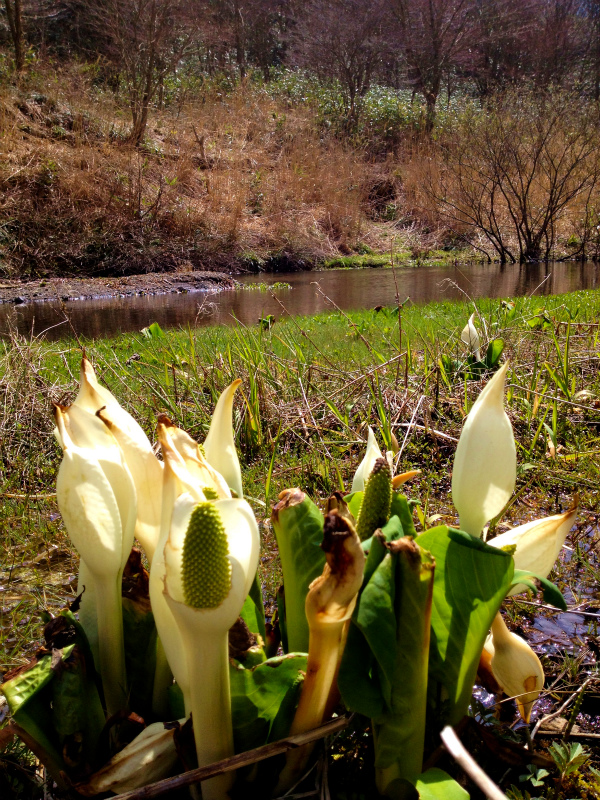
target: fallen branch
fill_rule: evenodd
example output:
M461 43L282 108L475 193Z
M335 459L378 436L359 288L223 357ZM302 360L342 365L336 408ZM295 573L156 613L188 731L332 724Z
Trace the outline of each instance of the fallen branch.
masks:
M441 738L445 747L448 752L469 777L482 791L489 800L507 800L507 797L491 779L481 768L466 749L451 726L446 726L441 733Z
M205 767L194 769L174 777L165 779L138 789L118 795L112 800L146 800L164 795L180 788L189 786L223 773L230 772L249 765L283 753L291 749L301 747L306 744L316 741L341 730L349 724L349 717L339 717L317 728L305 733L294 735L214 763Z

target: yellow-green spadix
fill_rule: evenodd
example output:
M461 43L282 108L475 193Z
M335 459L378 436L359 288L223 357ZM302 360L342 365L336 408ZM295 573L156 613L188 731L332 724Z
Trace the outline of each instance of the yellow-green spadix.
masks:
M221 394L214 411L209 430L204 445L206 460L225 480L227 484L236 494L239 498L243 498L243 492L240 466L234 440L232 419L233 411L233 400L235 392L241 383L241 379L235 379Z
M175 500L168 539L164 548L165 573L164 594L182 639L190 688L191 708L199 767L233 755L233 740L228 659L228 631L239 615L255 575L259 557L259 534L254 514L245 500L229 499L199 502L187 492ZM225 775L210 779L202 784L203 800L223 799L231 783L231 775Z
M110 432L95 416L77 407L66 409L55 406L55 416L59 440L63 448L63 458L57 478L57 501L68 533L94 583L98 632L99 663L107 709L110 715L126 707L127 694L122 623L121 582L123 569L132 547L136 516L136 494L134 484L119 447Z
M172 680L171 671L183 695L186 715L190 714L191 706L187 668L182 638L164 594L164 582L166 575L164 551L170 532L175 501L185 492L199 502L204 502L206 498L200 485L195 481L188 470L184 461L174 444L171 434L176 428L166 416L160 415L157 429L157 436L161 446L164 462L160 532L158 542L150 569L149 593L160 643L157 652L157 665L154 688L153 706L157 714L164 710L166 699L165 694Z
M549 575L564 544L567 535L574 523L577 513L577 506L561 514L531 521L497 536L488 542L492 546L499 548L514 545L516 549L513 555L516 569L529 571L540 577L545 578ZM510 594L515 594L523 591L527 588L521 583L511 589Z
M507 361L486 385L469 412L461 434L455 455L452 478L452 498L459 515L461 528L475 537L481 537L484 525L498 514L510 498L516 482L516 451L511 424L503 406L505 380L508 367Z
M506 695L515 699L521 716L525 722L529 722L533 705L543 688L544 682L544 672L539 659L526 641L508 630L499 612L492 623L491 632L485 644L485 648L491 656L491 670L498 684Z
M467 323L461 333L461 340L468 346L471 353L477 361L481 361L480 354L480 339L479 334L474 324L475 312L470 317Z

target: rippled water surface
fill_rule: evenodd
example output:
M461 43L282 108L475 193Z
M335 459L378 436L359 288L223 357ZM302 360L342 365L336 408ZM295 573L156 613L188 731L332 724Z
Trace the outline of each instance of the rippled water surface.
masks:
M237 320L249 325L270 313L278 317L285 313L299 315L311 314L331 308L326 296L345 310L395 304L394 276L391 269L359 269L285 274L253 275L240 278L243 283L263 283L288 282L293 288L276 291L283 308L267 291L249 290L185 293L65 302L63 306L71 321L68 325L60 303L47 302L18 306L0 305L0 334L11 326L23 334L43 335L51 340L69 336L72 328L80 335L88 337L110 336L123 332L140 330L155 320L164 328L186 325L232 324ZM600 283L600 265L589 264L555 263L535 265L462 265L454 267L424 266L397 269L396 274L401 302L408 297L415 303L464 297L499 297L530 294L545 295L598 287Z

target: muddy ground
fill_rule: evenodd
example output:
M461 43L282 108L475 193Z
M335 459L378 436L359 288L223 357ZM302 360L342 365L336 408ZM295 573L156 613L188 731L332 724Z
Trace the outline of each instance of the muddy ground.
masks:
M153 295L166 293L198 291L213 288L234 288L237 282L229 275L219 272L195 271L182 271L171 273L153 273L106 278L50 278L27 282L4 280L0 281L0 303L22 304L39 301L89 299L103 297L128 297L138 295Z

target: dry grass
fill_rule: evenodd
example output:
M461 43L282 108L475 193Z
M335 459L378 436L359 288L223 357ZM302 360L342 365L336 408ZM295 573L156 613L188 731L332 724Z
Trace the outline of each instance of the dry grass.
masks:
M307 108L292 109L245 83L226 96L212 93L176 108L155 113L150 121L144 147L138 151L124 144L128 115L104 94L93 90L79 69L71 68L60 73L37 74L18 90L3 88L0 110L0 138L2 153L0 219L4 274L38 276L60 272L138 272L171 269L189 261L195 266L225 265L275 256L307 262L352 252L359 244L385 250L390 236L389 226L369 220L369 190L381 170L332 137L323 140Z

